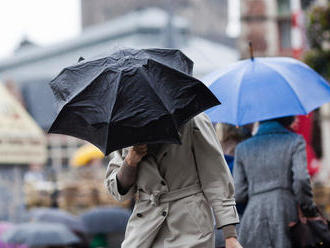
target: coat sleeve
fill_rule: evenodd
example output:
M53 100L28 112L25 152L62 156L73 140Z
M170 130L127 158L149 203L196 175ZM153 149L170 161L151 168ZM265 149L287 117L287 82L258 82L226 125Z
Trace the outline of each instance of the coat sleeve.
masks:
M292 155L292 167L293 181L292 185L295 196L297 202L300 206L305 215L310 216L316 216L317 212L315 205L313 201L313 196L311 184L310 177L307 170L306 149L306 145L304 140L301 136L297 136L297 140L294 147Z
M124 150L120 150L122 151L118 151L114 152L114 157L110 160L106 173L105 186L107 190L116 200L120 201L124 201L128 199L130 199L134 197L135 190L135 186L131 187L126 194L121 194L119 190L119 183L117 178L117 174L120 169L120 168L124 163L124 158L123 154L122 154Z
M239 203L246 203L248 200L248 183L247 181L245 172L243 162L241 159L241 151L240 146L239 144L236 148L235 153L235 158L234 162L233 173L235 189L235 198L238 204Z
M234 186L232 177L224 158L221 146L216 135L213 127L207 116L204 114L200 114L192 120L192 146L195 158L196 165L202 189L208 201L211 205L214 213L217 228L220 228L226 225L232 224L236 224L239 222L234 196Z

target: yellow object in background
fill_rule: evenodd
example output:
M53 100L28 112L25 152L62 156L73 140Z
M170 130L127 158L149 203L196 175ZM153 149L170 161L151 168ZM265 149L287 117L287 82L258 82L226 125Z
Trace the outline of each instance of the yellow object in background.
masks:
M95 159L102 159L104 158L104 154L95 146L91 144L86 144L79 148L73 155L69 164L75 167L79 167L87 165L89 162Z

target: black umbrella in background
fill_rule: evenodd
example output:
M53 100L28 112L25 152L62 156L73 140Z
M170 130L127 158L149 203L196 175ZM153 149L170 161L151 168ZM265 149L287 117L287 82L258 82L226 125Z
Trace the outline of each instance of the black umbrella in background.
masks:
M44 208L38 208L30 211L31 217L32 220L38 222L57 223L62 224L66 226L71 230L75 232L85 233L87 231L86 228L80 218L60 209Z
M89 61L84 60L72 66L65 68L50 84L58 104L59 111L56 119L48 132L70 135L86 140L100 148L106 155L115 150L138 144L165 143L180 143L177 129L194 116L207 109L220 103L202 82L191 76L193 65L192 61L179 50L165 49L144 49L140 50L126 49L116 52L109 56Z
M111 207L98 207L87 211L81 215L81 219L86 227L89 234L97 234L120 233L124 233L126 229L126 226L130 216L131 212L127 209Z
M17 225L2 234L1 239L8 244L24 244L30 246L61 246L79 243L80 241L78 237L65 226L61 224L49 223L25 223Z

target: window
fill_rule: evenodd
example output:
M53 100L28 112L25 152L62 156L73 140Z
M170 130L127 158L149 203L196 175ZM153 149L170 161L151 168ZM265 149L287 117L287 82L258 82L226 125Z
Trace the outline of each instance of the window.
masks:
M290 0L277 0L278 14L280 16L290 16L291 12L290 4Z
M279 31L280 49L282 50L286 50L291 48L291 21L289 20L279 20L278 23L279 27Z

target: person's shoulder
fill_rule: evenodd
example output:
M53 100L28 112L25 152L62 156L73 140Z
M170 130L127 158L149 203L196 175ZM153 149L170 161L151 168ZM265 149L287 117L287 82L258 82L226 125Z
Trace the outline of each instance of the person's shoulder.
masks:
M237 150L242 149L246 147L250 147L255 141L255 136L253 136L237 144L236 148Z
M250 148L248 147L254 146L258 144L263 146L265 142L269 142L270 143L276 140L278 143L279 141L284 144L293 143L297 144L305 142L304 138L301 135L289 130L287 132L283 133L278 133L267 135L259 135L257 134L241 142L237 145L237 148L241 148L245 147Z
M288 132L288 136L289 135L293 138L297 140L299 140L304 139L302 135L300 134L298 134L293 131L289 130Z
M203 112L199 114L194 117L193 117L191 121L195 124L197 125L208 124L212 124L208 116Z
M292 138L292 142L294 142L296 144L305 144L305 140L303 136L299 134L292 132L290 132Z
M285 141L289 143L295 143L299 144L300 143L304 143L305 141L302 135L298 134L291 130L287 130L287 132L286 132L280 136L278 137L281 138Z
M306 144L305 140L303 136L292 131L288 131L285 135L282 135L278 137L278 141L283 147L287 147L288 150L290 146L293 150L295 150L299 147L302 147L306 145Z

